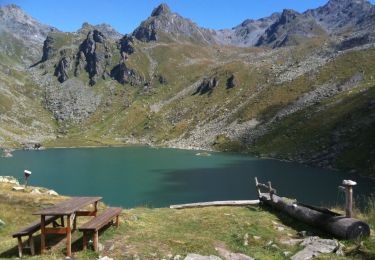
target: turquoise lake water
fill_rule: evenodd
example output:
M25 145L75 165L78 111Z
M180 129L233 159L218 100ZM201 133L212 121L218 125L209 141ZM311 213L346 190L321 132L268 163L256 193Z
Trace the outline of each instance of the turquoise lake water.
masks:
M246 155L219 153L211 153L211 156L197 156L197 151L170 149L160 149L145 147L124 147L118 148L49 149L41 151L15 151L12 158L0 158L0 175L10 175L15 176L23 182L23 170L28 169L33 172L29 181L29 185L47 187L55 190L61 194L73 196L101 196L108 205L127 207L141 206L158 207L165 207L171 204L188 203L203 201L249 199L256 199L254 184L255 175L262 183L271 180L279 195L297 198L300 202L328 206L343 202L344 195L339 193L337 187L343 179L351 179L359 182L354 190L355 196L361 198L375 192L375 181L371 179L338 172L308 167L295 163L250 157Z

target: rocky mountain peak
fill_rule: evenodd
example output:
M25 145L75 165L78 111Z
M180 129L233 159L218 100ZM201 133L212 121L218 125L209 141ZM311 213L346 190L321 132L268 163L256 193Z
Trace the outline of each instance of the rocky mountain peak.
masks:
M4 44L0 45L0 52L14 53L12 55L18 55L15 46L15 41L26 47L25 49L21 50L23 54L21 58L26 63L30 65L35 63L40 57L42 48L41 47L49 32L57 29L39 22L28 15L17 5L12 4L10 5L0 6L0 37L4 42L9 41L9 44Z
M165 4L161 4L153 10L150 17L141 23L139 27L136 28L132 34L135 38L141 41L147 42L152 41L159 41L168 38L168 40L174 40L183 41L187 40L195 42L206 43L216 43L213 37L213 31L200 27L192 21L179 15L179 14L171 12L170 8Z
M111 25L104 23L96 25L92 25L86 22L84 23L83 23L81 27L78 31L78 32L86 35L89 31L92 31L97 30L104 34L105 37L116 40L121 38L122 36L122 34L121 34L114 29Z
M158 6L152 11L151 16L153 17L161 15L166 15L171 14L171 11L168 5L164 3Z
M355 27L365 20L369 17L375 14L375 7L369 1L365 0L329 0L327 4L319 8L306 11L305 14L310 15L316 19L319 24L323 26L327 30L333 32L337 32L345 29L349 27Z
M277 20L266 29L264 34L261 36L255 46L268 46L273 48L299 44L305 41L310 38L317 36L322 35L326 33L317 23L313 17L307 15L301 14L293 10L285 9Z
M12 4L8 5L2 6L0 8L0 21L1 29L4 29L11 33L18 38L24 38L33 42L43 43L49 31L57 29L40 23L24 12L19 6Z
M299 16L302 15L296 11L295 11L291 9L284 9L280 17L279 22L283 24L285 24L294 20Z

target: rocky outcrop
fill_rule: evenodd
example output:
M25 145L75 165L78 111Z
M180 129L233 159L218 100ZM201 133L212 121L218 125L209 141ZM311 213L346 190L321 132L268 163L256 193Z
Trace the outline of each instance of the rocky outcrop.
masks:
M338 47L338 50L342 51L348 49L350 49L355 47L364 45L370 43L371 40L369 34L367 33L364 35L358 36L347 39L341 42Z
M125 36L121 38L119 42L119 46L120 52L122 57L125 58L126 55L130 55L135 52L134 43L134 37L130 35L125 35Z
M233 73L227 80L226 85L227 89L234 88L237 84L237 82Z
M297 12L292 10L286 9L282 13L278 20L269 27L265 32L259 39L256 44L256 46L269 46L273 48L299 44L300 43L309 38L320 35L325 34L325 31L318 25L314 19L301 14Z
M90 80L89 83L91 86L95 84L97 80L100 76L104 78L109 74L107 70L109 65L111 64L111 54L107 45L106 41L106 37L98 30L94 30L89 32L86 38L80 46L76 62L76 69L75 74L78 75L80 68L84 67L89 76Z
M43 44L43 54L41 60L41 62L43 62L47 60L52 56L53 52L53 50L54 38L49 35L46 39Z
M199 94L202 95L207 93L208 95L212 94L213 91L216 86L217 88L218 82L218 81L216 77L212 77L214 78L204 78L202 82L198 87L194 94L193 95Z
M63 57L58 63L55 69L54 76L56 76L59 82L62 83L68 79L69 78L68 73L70 62L69 58Z
M144 84L144 79L139 75L132 69L128 68L124 62L122 62L116 66L112 69L110 74L112 78L116 80L121 84L129 84L133 86L136 85L140 85Z

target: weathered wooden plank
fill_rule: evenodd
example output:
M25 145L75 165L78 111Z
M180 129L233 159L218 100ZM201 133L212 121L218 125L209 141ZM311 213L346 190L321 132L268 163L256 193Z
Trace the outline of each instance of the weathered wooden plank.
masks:
M97 212L95 211L77 211L76 214L76 216L96 216Z
M45 209L40 210L32 214L37 215L70 215L79 210L102 199L102 197L72 197L71 199L64 201L53 206Z
M67 232L67 228L45 228L45 234L66 234Z
M41 224L40 220L38 220L25 227L16 233L15 233L11 236L15 237L24 236L32 234L39 230L41 228ZM59 217L57 216L49 216L45 218L45 224L47 225L51 223Z
M170 208L175 209L193 208L200 207L219 206L238 206L255 205L259 204L259 200L235 200L233 201L218 201L206 202L192 203L186 204L170 205Z
M109 208L104 211L104 212L87 222L79 228L80 231L91 230L97 230L101 228L107 224L116 217L120 214L121 214L122 210L121 208Z

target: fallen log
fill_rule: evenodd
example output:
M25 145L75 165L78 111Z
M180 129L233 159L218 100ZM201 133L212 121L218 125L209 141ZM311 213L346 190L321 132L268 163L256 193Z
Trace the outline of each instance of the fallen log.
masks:
M218 206L240 206L255 205L259 204L259 200L236 200L234 201L220 201L206 202L192 203L186 204L170 205L170 208L173 209L195 208L198 207Z
M272 199L268 193L261 193L260 197L260 201L290 215L292 217L300 221L323 230L337 238L349 240L361 237L366 237L370 235L370 228L365 222L352 218L345 217L331 211L298 203L294 200L291 200L287 198L283 198L273 194Z

